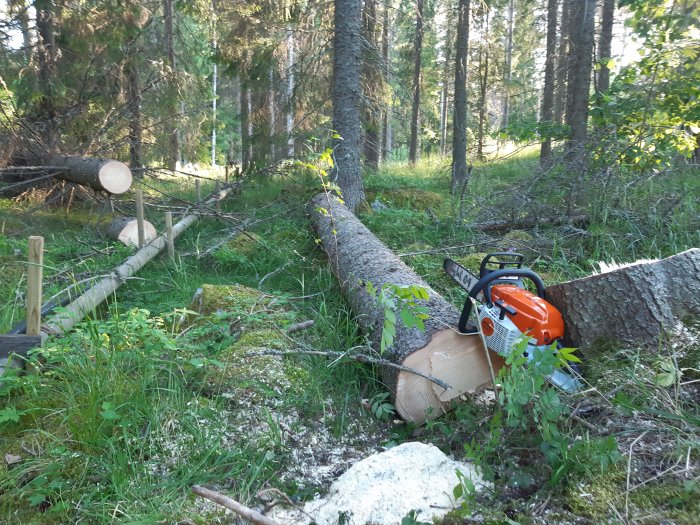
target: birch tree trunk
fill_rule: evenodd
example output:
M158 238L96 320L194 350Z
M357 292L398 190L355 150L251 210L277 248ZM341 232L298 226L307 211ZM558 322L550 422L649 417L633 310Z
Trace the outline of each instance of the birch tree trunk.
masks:
M286 115L285 119L287 140L287 157L290 158L294 157L295 149L295 145L293 133L294 125L294 98L295 78L294 74L295 60L295 44L294 31L289 23L286 28L286 45L287 49L286 80Z

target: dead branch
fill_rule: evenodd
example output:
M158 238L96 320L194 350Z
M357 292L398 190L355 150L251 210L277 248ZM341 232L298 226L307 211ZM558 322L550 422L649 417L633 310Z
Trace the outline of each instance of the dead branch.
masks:
M287 334L292 334L296 332L304 330L311 327L315 324L315 320L308 320L303 322L301 322L290 326L286 329Z
M280 525L279 523L256 511L247 507L236 501L218 492L196 485L192 486L192 492L232 511L255 525Z

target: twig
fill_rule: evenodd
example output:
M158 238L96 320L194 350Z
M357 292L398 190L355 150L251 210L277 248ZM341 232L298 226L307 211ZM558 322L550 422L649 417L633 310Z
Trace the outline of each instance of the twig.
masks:
M625 498L625 523L628 523L629 517L629 498L630 488L631 466L632 459L633 453L633 447L647 434L647 430L641 434L630 444L629 451L628 463L627 468L626 487Z
M280 525L279 523L256 511L247 507L236 501L218 492L196 485L194 485L191 490L196 494L222 506L234 512L243 518L256 525Z
M413 252L401 253L397 254L398 257L406 257L418 255L429 254L435 254L446 253L452 250L474 247L492 243L495 242L491 239L489 240L475 243L465 244L447 247L443 247L432 249Z
M261 288L265 280L274 276L283 271L291 264L290 262L286 262L282 267L278 268L271 272L267 274L260 280L258 284L258 288Z
M332 357L339 359L346 357L352 360L368 364L374 364L391 367L403 371L414 374L427 380L439 386L445 390L453 388L449 384L439 379L419 371L413 368L402 365L380 358L376 358L363 354L349 354L345 352L329 351L303 350L294 350L282 351L271 349L267 349L259 352L250 352L245 354L245 357L276 356L305 355L313 355L325 357Z
M309 320L294 324L288 327L286 331L287 334L292 334L296 332L304 330L311 327L315 324L315 320Z

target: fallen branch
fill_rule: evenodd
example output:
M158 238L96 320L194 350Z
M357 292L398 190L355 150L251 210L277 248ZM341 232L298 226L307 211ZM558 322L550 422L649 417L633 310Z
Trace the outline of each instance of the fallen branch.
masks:
M337 359L348 358L355 361L367 364L373 364L392 367L408 373L414 374L427 380L446 390L453 388L449 384L439 379L421 372L413 368L402 365L380 358L376 358L363 354L350 354L346 352L330 351L300 350L292 350L282 351L271 349L267 349L262 351L245 353L245 357L276 356L286 357L292 355L313 355L325 357L332 357Z
M518 229L528 229L536 227L540 225L547 226L555 226L566 225L583 226L589 223L589 216L581 213L580 215L556 217L527 217L519 219L488 221L489 222L476 223L469 225L467 229L479 231L500 231Z
M303 322L294 324L290 326L286 329L287 334L292 334L296 332L304 330L311 327L315 324L315 320L308 320Z
M247 507L236 501L218 492L196 485L192 486L192 492L232 511L255 525L280 525L279 523L256 511Z

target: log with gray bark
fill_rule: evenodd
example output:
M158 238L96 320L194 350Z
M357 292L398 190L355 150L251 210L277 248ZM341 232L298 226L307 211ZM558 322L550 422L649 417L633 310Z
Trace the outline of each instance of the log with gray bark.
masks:
M133 181L131 171L127 165L119 161L103 158L60 155L53 155L44 160L45 164L62 170L55 177L91 187L97 190L105 191L112 194L122 194L129 190Z
M385 311L367 290L366 283L370 282L377 290L387 283L401 286L416 285L426 288L430 300L422 302L431 316L425 322L425 330L408 329L398 320L393 344L384 351L383 358L441 380L452 387L445 389L414 373L392 367L382 367L382 375L386 386L395 395L395 406L399 415L407 420L419 422L443 414L449 407L452 400L465 393L472 393L492 383L485 351L479 336L459 334L456 328L459 316L457 309L433 290L365 227L348 209L335 198L320 194L310 201L309 208L312 225L330 261L332 269L339 281L343 294L357 316L357 321L364 333L368 335L375 349L379 350ZM491 357L497 369L502 363L501 357L491 353Z
M139 246L137 217L116 217L110 224L107 229L107 235L112 239L118 241L127 246ZM148 221L144 221L144 238L146 245L157 237L157 232L154 226Z
M635 345L644 345L650 350L656 350L665 337L677 329L680 322L692 318L700 318L700 249L695 248L664 259L650 261L646 260L626 265L613 265L605 268L603 273L551 286L547 290L547 299L562 312L565 321L567 343L583 347L589 346L600 340L618 342Z

